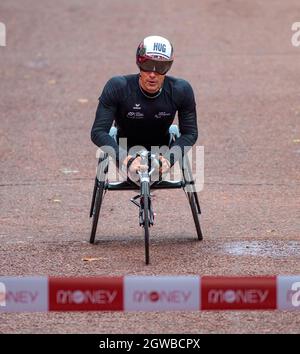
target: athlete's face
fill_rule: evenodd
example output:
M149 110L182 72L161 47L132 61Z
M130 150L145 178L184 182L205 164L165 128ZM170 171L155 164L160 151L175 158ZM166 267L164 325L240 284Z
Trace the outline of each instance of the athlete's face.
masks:
M161 86L162 87L165 76L153 71L150 72L146 71L140 71L140 84L143 90L150 93L154 93L160 90Z

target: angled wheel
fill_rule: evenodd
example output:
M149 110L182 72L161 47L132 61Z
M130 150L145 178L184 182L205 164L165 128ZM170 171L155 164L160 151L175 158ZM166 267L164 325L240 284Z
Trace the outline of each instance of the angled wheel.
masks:
M185 158L184 162L183 177L185 183L185 187L183 188L188 188L189 190L187 191L185 190L191 209L197 233L198 240L202 240L203 239L203 235L202 233L200 224L198 214L201 214L200 204L199 201L197 193L196 193L192 171L188 158Z
M199 220L198 215L198 205L197 201L193 192L187 192L187 195L191 209L195 225L197 233L198 239L198 240L202 240L203 238L203 237Z
M99 217L101 207L103 198L104 188L104 182L97 182L97 184L94 199L92 215L92 228L90 238L90 243L93 244L95 240L95 236L96 234Z
M97 189L98 182L96 177L95 180L93 192L91 204L90 211L90 219L93 215L94 208L95 202L95 200Z
M100 152L97 170L97 175L96 175L94 187L92 199L90 211L90 217L92 217L92 228L90 238L90 243L94 243L98 222L100 210L102 203L105 183L106 177L108 170L108 153Z

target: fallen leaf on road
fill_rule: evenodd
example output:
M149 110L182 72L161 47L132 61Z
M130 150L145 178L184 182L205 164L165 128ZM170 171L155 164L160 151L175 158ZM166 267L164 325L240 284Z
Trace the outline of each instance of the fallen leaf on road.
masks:
M82 261L90 262L100 260L104 258L97 257L99 258L88 257L84 257L86 258L82 258Z
M300 139L293 139L293 142L296 143L300 143Z
M52 79L50 80L48 80L48 84L52 85L56 84L56 80Z
M62 170L61 168L61 172L65 174L77 173L80 171L76 170L72 170L67 168L63 168Z
M88 99L83 98L79 98L77 101L82 104L88 103Z
M62 201L58 199L53 199L53 203L54 202L60 203Z
M266 233L272 233L276 231L277 230L271 229L266 231L268 232Z

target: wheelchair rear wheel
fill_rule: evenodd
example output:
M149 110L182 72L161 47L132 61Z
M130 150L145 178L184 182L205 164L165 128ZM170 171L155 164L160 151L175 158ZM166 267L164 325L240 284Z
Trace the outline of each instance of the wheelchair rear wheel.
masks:
M95 182L97 183L95 194L95 198L92 212L93 221L92 222L92 229L90 237L90 243L93 244L95 240L95 236L96 234L99 217L101 207L103 198L104 188L104 182L100 182L99 181Z
M195 225L197 233L198 239L198 240L202 240L203 238L203 237L199 220L198 215L198 205L195 195L196 192L187 192L187 195L191 209Z

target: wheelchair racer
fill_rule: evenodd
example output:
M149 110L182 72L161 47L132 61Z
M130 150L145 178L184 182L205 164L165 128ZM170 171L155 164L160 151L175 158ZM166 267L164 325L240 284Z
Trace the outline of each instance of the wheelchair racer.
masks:
M116 76L110 79L106 84L99 99L95 120L91 132L91 138L93 142L111 155L113 151L116 165L126 169L129 177L146 167L141 164L141 156L130 154L129 149L136 146L143 147L149 151L154 147L168 146L169 148L176 147L180 149L182 154L195 144L198 136L196 106L193 90L190 84L185 80L165 75L170 69L174 60L173 47L169 40L160 36L148 36L139 45L136 52L136 63L139 69L139 73L125 76ZM172 153L164 156L160 156L160 173L165 174L177 160ZM169 130L175 117L178 112L180 136L170 144L170 137ZM110 132L113 125L115 125L116 137L114 138ZM126 147L121 143L126 137Z

